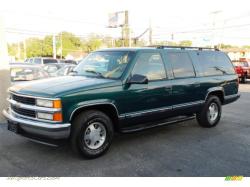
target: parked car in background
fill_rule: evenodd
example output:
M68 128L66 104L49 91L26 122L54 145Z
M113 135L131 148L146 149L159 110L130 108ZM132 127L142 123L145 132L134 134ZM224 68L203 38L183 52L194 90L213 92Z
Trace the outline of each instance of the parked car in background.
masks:
M46 72L40 67L32 64L20 63L12 63L10 64L10 68L11 80L12 84L18 84L23 82L35 80L47 78L49 77L49 74Z
M73 60L69 60L61 59L60 58L59 63L62 63L73 64L77 65L77 61Z
M2 112L8 121L8 129L16 133L47 144L59 144L63 141L69 141L73 150L88 158L95 158L103 154L109 149L115 132L121 132L126 133L193 119L196 118L199 125L208 129L214 127L219 123L222 113L222 105L228 104L237 100L240 96L238 92L238 78L229 57L223 52L213 49L203 48L158 46L145 48L124 48L100 50L89 54L74 70L70 76L53 78L25 86L14 86L9 89L9 99L10 107Z
M241 83L246 83L247 79L249 79L250 77L250 61L248 59L244 58L241 58L237 61L233 61L233 64L236 72L238 76Z
M24 61L24 63L29 63L29 58L26 58Z
M78 59L77 64L79 64L84 61L85 58L83 58L79 60Z
M58 60L56 59L51 58L47 57L32 57L34 58L29 58L24 61L24 62L38 65L41 65L53 63L58 63Z
M55 73L62 68L68 64L62 63L50 63L45 65L44 64L43 68L50 76L54 76Z
M69 73L73 71L76 66L77 65L71 64L67 64L65 65L58 70L54 73L51 73L51 76L55 77L60 76L64 76L69 75Z

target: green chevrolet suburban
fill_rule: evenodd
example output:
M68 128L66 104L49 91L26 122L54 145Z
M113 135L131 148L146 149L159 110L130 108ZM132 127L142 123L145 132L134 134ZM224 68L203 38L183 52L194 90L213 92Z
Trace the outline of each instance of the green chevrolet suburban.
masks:
M8 100L9 109L2 111L8 122L8 130L27 137L32 140L49 145L59 145L65 142L70 142L72 149L87 158L95 158L106 152L110 146L115 132L127 133L196 118L199 125L203 127L215 127L220 120L222 111L221 106L232 102L239 98L238 87L238 79L231 62L226 54L216 49L206 48L162 46L152 46L141 48L122 48L99 50L90 54L67 76L35 81L10 87Z

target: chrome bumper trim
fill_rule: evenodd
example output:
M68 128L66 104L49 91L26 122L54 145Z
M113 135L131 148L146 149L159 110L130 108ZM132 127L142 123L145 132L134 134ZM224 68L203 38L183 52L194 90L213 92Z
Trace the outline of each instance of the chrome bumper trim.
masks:
M72 125L69 123L46 123L33 120L24 119L16 117L7 111L5 110L3 110L3 114L7 119L8 120L24 125L36 127L40 127L50 129L57 129L70 127Z

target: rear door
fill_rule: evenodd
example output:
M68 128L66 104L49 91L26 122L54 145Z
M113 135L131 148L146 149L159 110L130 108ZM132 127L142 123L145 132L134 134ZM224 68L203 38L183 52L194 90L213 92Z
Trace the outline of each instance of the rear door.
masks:
M198 96L200 87L200 83L196 77L196 73L193 65L192 60L187 51L167 51L167 49L164 53L165 60L169 67L170 66L171 66L173 75L172 84L172 89L173 109L173 113L174 115L178 115L178 111L180 111L182 115L183 113L184 112L191 113L196 110L200 106L202 102L199 98Z

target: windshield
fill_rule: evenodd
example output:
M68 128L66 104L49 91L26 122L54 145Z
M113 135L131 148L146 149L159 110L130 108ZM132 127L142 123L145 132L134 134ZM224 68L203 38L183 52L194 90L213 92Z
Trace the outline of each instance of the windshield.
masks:
M134 52L122 51L105 51L101 52L95 52L90 54L85 58L81 62L74 70L74 72L78 75L91 76L105 78L117 79L120 78L128 64L132 58Z

